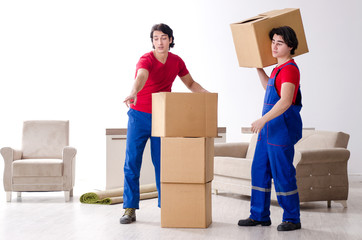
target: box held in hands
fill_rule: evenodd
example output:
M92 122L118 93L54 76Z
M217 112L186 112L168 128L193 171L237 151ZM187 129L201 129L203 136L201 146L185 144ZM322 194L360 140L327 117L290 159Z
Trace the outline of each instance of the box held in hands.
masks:
M241 67L248 67L263 68L277 63L277 59L272 56L271 45L271 41L269 37L269 32L274 28L285 26L291 27L296 33L299 44L293 57L309 52L308 48L303 25L300 10L293 8L286 8L286 9L270 11L248 19L230 25L232 33L235 48L240 68Z

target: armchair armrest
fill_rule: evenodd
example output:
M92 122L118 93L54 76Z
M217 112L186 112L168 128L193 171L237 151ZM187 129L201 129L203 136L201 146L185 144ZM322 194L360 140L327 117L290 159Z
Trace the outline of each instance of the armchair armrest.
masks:
M348 149L342 148L333 148L329 149L318 149L304 150L296 151L293 163L296 167L299 164L326 163L335 162L347 162L350 156L350 152Z
M241 158L245 158L246 156L249 145L249 143L245 142L237 142L235 143L215 143L214 148L214 156L234 157Z
M17 150L9 147L4 147L3 149L2 147L0 151L4 159L4 161L11 160L11 162L15 160L19 160L22 159L22 152L21 150Z
M22 157L22 151L13 149L9 147L5 147L0 150L2 157L3 155L4 163L4 169L3 182L5 191L11 191L11 186L12 166L12 162L15 160L20 160Z
M64 171L63 175L64 179L64 189L69 191L73 189L74 184L75 180L75 162L77 150L75 148L67 146L63 150L63 157Z

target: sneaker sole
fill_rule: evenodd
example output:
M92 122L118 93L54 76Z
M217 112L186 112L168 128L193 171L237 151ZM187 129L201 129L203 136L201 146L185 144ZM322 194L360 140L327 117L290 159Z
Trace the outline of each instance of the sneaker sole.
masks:
M271 222L265 222L261 223L261 226L270 226L271 224Z
M279 231L291 231L301 229L301 225L297 226L299 225L295 226L294 228L286 228L280 227L279 229L279 225L277 229Z
M135 216L134 218L128 219L120 219L120 223L123 224L129 224L136 221L136 220Z
M259 222L259 223L248 225L240 225L238 222L238 226L247 227L251 227L260 225L263 226L270 226L271 224L271 222Z

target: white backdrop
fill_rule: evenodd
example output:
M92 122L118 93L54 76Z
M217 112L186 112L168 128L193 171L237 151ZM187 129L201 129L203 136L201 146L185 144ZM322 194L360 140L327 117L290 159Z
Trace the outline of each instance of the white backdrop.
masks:
M127 120L127 108L122 102L130 91L133 83L136 62L142 54L152 49L149 34L152 24L166 22L174 31L176 45L172 51L182 57L194 79L211 92L219 92L219 126L227 127L228 142L241 140L240 127L247 127L260 116L264 92L259 83L255 69L242 68L238 67L229 24L272 10L291 7L301 9L302 16L310 53L295 58L301 70L301 83L304 107L302 113L305 127L314 127L321 130L344 131L351 135L349 146L351 153L349 172L351 176L362 176L362 152L360 146L362 131L359 125L362 121L360 92L362 88L360 73L362 50L361 44L362 34L362 2L358 0L337 1L333 0L306 1L268 0L257 1L231 0L198 1L194 0L170 1L148 1L66 0L60 1L50 0L16 1L0 1L0 147L9 146L20 149L22 121L26 120L49 119L70 119L70 144L78 149L77 162L77 179L105 184L105 128L126 128ZM186 88L178 78L173 87L173 91L186 92ZM0 160L0 171L3 172L3 161Z

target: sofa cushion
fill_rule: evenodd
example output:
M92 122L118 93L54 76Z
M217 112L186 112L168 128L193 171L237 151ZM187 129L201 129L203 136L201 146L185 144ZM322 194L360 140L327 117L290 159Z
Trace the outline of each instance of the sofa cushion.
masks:
M243 142L239 142L235 143L215 143L214 146L214 156L225 156L239 158L245 158L249 147L249 143Z
M349 135L345 133L341 132L337 132L323 131L304 130L302 139L295 145L295 150L310 149L333 148L347 148L349 137Z
M55 176L62 176L63 174L63 161L58 159L25 159L21 160L17 160L13 162L13 176L23 176L21 177L30 176L48 176L46 177Z
M215 157L214 160L214 174L216 175L220 175L238 178L242 178L251 179L251 169L252 159L243 158L223 157Z

